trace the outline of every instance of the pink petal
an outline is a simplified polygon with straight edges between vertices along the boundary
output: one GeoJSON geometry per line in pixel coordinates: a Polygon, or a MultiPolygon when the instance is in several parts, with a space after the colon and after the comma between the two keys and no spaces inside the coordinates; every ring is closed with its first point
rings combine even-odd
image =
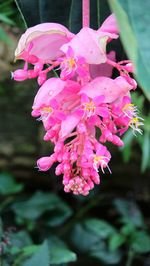
{"type": "Polygon", "coordinates": [[[84,57],[87,63],[92,64],[97,64],[104,63],[106,60],[105,49],[103,50],[104,45],[101,45],[101,40],[99,36],[96,31],[86,27],[87,28],[82,28],[79,33],[75,35],[75,36],[69,43],[65,44],[61,47],[61,50],[66,53],[67,53],[68,47],[71,46],[76,56],[80,56],[84,57]]]}
{"type": "Polygon", "coordinates": [[[93,99],[93,101],[96,105],[97,106],[98,106],[104,102],[105,98],[102,94],[101,96],[98,96],[93,99]]]}
{"type": "Polygon", "coordinates": [[[43,23],[38,25],[37,25],[28,29],[27,30],[21,37],[18,44],[15,54],[16,59],[25,59],[26,61],[26,56],[28,49],[30,55],[33,55],[40,59],[40,61],[44,63],[48,63],[50,61],[48,60],[53,60],[63,54],[59,50],[59,48],[64,44],[70,40],[74,35],[65,27],[59,24],[55,23],[43,23]]]}
{"type": "Polygon", "coordinates": [[[79,122],[81,118],[79,114],[78,116],[75,112],[74,114],[68,115],[66,119],[62,121],[61,125],[60,136],[62,138],[63,138],[70,134],[77,125],[79,122]]]}
{"type": "Polygon", "coordinates": [[[100,31],[102,32],[106,32],[114,34],[117,34],[118,36],[119,30],[118,25],[114,14],[111,14],[103,23],[99,29],[98,28],[99,33],[100,31]]]}
{"type": "Polygon", "coordinates": [[[90,101],[89,97],[85,94],[82,94],[81,97],[81,103],[86,103],[90,102],[90,101]]]}
{"type": "Polygon", "coordinates": [[[110,115],[109,114],[108,108],[104,107],[99,107],[96,109],[96,113],[100,116],[106,118],[110,115]]]}
{"type": "Polygon", "coordinates": [[[41,107],[44,103],[45,106],[48,106],[51,100],[58,94],[63,90],[66,84],[66,82],[61,80],[62,79],[56,78],[50,78],[42,85],[37,94],[35,97],[32,109],[37,109],[41,107]]]}
{"type": "Polygon", "coordinates": [[[118,98],[123,96],[131,89],[131,85],[127,83],[125,79],[123,77],[119,77],[114,80],[110,78],[106,77],[100,77],[96,78],[88,84],[83,87],[80,92],[80,94],[82,93],[86,93],[90,98],[94,98],[101,95],[105,96],[104,103],[110,103],[114,101],[118,98]]]}
{"type": "MultiPolygon", "coordinates": [[[[113,67],[110,65],[106,63],[102,63],[104,64],[96,65],[91,65],[89,66],[90,70],[90,74],[92,78],[95,78],[99,76],[104,76],[111,77],[112,75],[113,67]]],[[[108,54],[107,53],[107,58],[113,61],[115,61],[115,53],[116,52],[112,51],[108,54]]]]}

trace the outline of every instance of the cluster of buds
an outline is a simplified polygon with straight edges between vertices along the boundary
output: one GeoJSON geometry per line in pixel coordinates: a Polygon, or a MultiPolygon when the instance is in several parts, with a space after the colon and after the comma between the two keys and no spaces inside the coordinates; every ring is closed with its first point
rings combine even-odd
{"type": "Polygon", "coordinates": [[[42,121],[45,131],[44,140],[54,143],[54,153],[37,161],[38,168],[42,171],[47,171],[55,162],[59,162],[56,168],[56,175],[63,175],[63,183],[65,192],[72,192],[76,194],[88,195],[89,191],[94,188],[94,184],[100,184],[99,168],[104,173],[106,168],[110,173],[109,163],[111,155],[106,146],[106,142],[110,142],[118,146],[122,146],[123,142],[120,137],[131,127],[136,134],[136,132],[143,133],[139,127],[143,124],[141,119],[138,115],[138,110],[131,102],[130,91],[136,89],[137,83],[130,75],[134,70],[133,65],[130,60],[116,62],[114,51],[107,53],[107,44],[114,39],[118,38],[119,30],[113,13],[104,22],[98,30],[94,30],[88,27],[84,27],[75,35],[62,25],[55,23],[44,23],[30,28],[22,35],[15,53],[16,59],[21,59],[25,61],[24,68],[16,70],[11,76],[17,81],[21,81],[32,78],[37,78],[38,84],[41,86],[34,100],[32,109],[32,116],[42,121]],[[47,78],[47,74],[54,69],[59,73],[58,77],[47,78]],[[118,78],[111,79],[113,68],[118,69],[118,78]],[[100,133],[99,139],[96,138],[97,129],[100,133]]]}

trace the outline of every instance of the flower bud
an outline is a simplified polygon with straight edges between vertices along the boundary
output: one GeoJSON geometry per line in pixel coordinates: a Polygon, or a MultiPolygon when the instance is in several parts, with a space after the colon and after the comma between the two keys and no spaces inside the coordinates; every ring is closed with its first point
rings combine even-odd
{"type": "Polygon", "coordinates": [[[37,161],[37,165],[40,171],[47,171],[52,166],[53,162],[53,159],[52,161],[51,157],[43,157],[38,160],[37,161]]]}
{"type": "Polygon", "coordinates": [[[13,79],[17,81],[23,81],[27,79],[28,79],[28,75],[27,71],[22,69],[19,69],[13,72],[11,72],[12,79],[13,79]]]}
{"type": "Polygon", "coordinates": [[[46,74],[45,73],[41,73],[38,78],[38,84],[41,86],[46,80],[46,74]]]}

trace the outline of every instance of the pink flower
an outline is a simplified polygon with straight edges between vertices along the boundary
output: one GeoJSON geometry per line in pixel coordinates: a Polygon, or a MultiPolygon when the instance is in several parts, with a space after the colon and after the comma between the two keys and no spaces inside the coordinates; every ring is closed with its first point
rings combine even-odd
{"type": "Polygon", "coordinates": [[[88,72],[88,68],[86,63],[84,57],[79,56],[75,56],[74,53],[74,52],[70,46],[69,46],[66,54],[64,58],[61,58],[57,60],[61,62],[60,66],[61,72],[61,73],[60,77],[64,80],[72,78],[75,74],[80,75],[78,76],[84,77],[89,75],[88,72]]]}
{"type": "Polygon", "coordinates": [[[133,130],[133,134],[137,132],[142,133],[140,128],[143,124],[136,107],[131,102],[130,92],[135,89],[137,85],[135,80],[129,76],[134,70],[134,66],[130,60],[116,62],[114,50],[107,54],[106,50],[108,42],[118,38],[119,30],[113,13],[106,20],[98,30],[94,30],[88,27],[84,27],[75,35],[62,25],[54,23],[44,23],[28,29],[22,36],[19,42],[15,53],[16,59],[23,59],[25,62],[24,68],[16,70],[12,75],[15,80],[20,81],[32,78],[36,78],[40,87],[34,100],[32,108],[32,116],[37,118],[42,122],[45,130],[44,141],[51,141],[54,145],[54,152],[51,156],[43,157],[36,162],[40,171],[46,171],[51,167],[53,163],[58,162],[58,164],[55,171],[56,175],[63,175],[64,192],[71,192],[76,195],[80,194],[86,196],[94,186],[100,184],[99,169],[103,174],[106,169],[111,173],[109,166],[111,155],[106,146],[105,142],[110,142],[117,146],[124,146],[121,136],[130,126],[133,130]],[[54,77],[47,79],[48,73],[54,69],[60,71],[60,77],[54,77]],[[118,78],[111,79],[113,68],[116,68],[118,72],[118,78]],[[97,141],[96,134],[98,129],[100,136],[97,141]],[[29,64],[33,65],[28,69],[29,64]]]}

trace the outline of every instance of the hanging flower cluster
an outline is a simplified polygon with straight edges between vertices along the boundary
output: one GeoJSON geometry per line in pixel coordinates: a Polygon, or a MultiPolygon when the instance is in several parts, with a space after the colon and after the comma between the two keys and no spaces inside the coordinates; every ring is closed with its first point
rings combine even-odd
{"type": "Polygon", "coordinates": [[[63,179],[64,191],[86,196],[93,187],[100,183],[99,168],[104,173],[106,168],[111,172],[109,165],[111,155],[105,144],[107,141],[119,146],[124,145],[121,136],[130,126],[135,134],[137,132],[142,133],[140,128],[142,121],[138,114],[137,107],[131,103],[130,91],[136,89],[136,81],[128,74],[133,72],[133,65],[129,60],[123,61],[117,63],[115,59],[115,51],[106,52],[107,44],[112,40],[118,38],[118,29],[114,15],[109,16],[98,30],[94,30],[85,26],[75,35],[62,25],[54,23],[44,23],[30,28],[22,35],[15,53],[16,59],[23,59],[25,62],[24,68],[16,70],[12,75],[15,81],[21,81],[33,78],[37,78],[38,83],[41,87],[35,97],[32,109],[32,116],[38,118],[43,124],[45,131],[44,140],[54,143],[54,153],[49,156],[41,158],[37,161],[38,168],[42,171],[47,171],[55,162],[59,162],[56,168],[56,175],[63,175],[63,179]],[[47,74],[53,70],[58,71],[60,77],[47,78],[47,74]],[[119,76],[114,79],[111,78],[113,67],[118,70],[119,76]],[[96,138],[96,131],[99,131],[99,139],[96,138]],[[28,69],[28,64],[33,65],[32,69],[28,69]]]}

